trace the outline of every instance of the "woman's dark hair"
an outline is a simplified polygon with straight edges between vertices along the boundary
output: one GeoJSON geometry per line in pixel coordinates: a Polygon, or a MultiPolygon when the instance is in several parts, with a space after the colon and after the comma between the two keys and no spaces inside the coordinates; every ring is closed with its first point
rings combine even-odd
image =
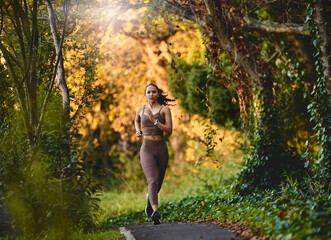
{"type": "Polygon", "coordinates": [[[172,102],[176,100],[167,98],[168,95],[164,94],[164,91],[162,89],[158,88],[158,86],[152,83],[151,83],[149,84],[145,87],[145,92],[146,94],[147,87],[150,86],[154,86],[157,90],[160,95],[159,96],[157,100],[160,105],[164,105],[164,106],[168,105],[168,102],[172,102]]]}

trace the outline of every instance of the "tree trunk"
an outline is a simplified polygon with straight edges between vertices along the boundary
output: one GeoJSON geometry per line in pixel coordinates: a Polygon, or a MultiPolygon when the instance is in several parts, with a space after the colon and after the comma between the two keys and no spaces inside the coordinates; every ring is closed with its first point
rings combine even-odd
{"type": "MultiPolygon", "coordinates": [[[[62,95],[63,113],[64,119],[70,120],[70,103],[69,92],[65,79],[65,72],[63,62],[63,58],[60,40],[58,34],[55,17],[54,11],[51,3],[50,0],[46,0],[46,4],[49,16],[49,22],[51,29],[56,53],[59,59],[58,67],[57,72],[58,76],[57,77],[57,83],[61,91],[62,95]]],[[[61,33],[64,35],[64,32],[61,33]]],[[[63,30],[64,31],[64,27],[63,30]]]]}
{"type": "Polygon", "coordinates": [[[183,155],[182,153],[186,150],[187,146],[184,133],[183,133],[182,129],[177,129],[176,131],[176,135],[171,138],[170,141],[172,147],[174,151],[174,159],[171,171],[175,171],[177,168],[181,163],[183,161],[182,156],[183,155]]]}
{"type": "Polygon", "coordinates": [[[325,188],[330,190],[331,172],[331,130],[330,123],[331,115],[330,111],[331,99],[331,68],[330,47],[331,49],[330,40],[330,26],[328,15],[326,3],[328,1],[317,0],[315,4],[315,22],[318,28],[316,39],[320,39],[322,40],[319,46],[315,46],[320,50],[320,55],[317,57],[320,57],[321,63],[317,60],[315,63],[318,79],[316,84],[312,93],[313,101],[310,107],[310,112],[315,120],[315,130],[316,128],[319,142],[319,157],[316,162],[317,176],[320,180],[321,183],[325,183],[325,188]],[[319,72],[323,66],[323,72],[319,72]]]}
{"type": "MultiPolygon", "coordinates": [[[[31,132],[29,138],[31,143],[35,143],[39,137],[39,133],[36,132],[38,125],[39,121],[38,116],[38,107],[37,94],[38,90],[37,77],[37,73],[36,69],[37,63],[37,54],[38,48],[37,43],[34,43],[32,49],[33,47],[32,52],[31,69],[27,70],[31,73],[30,74],[26,80],[25,80],[27,92],[27,97],[29,105],[29,114],[30,130],[31,132]]],[[[33,26],[37,27],[37,24],[33,26]]],[[[36,38],[39,36],[35,36],[36,38]]]]}
{"type": "Polygon", "coordinates": [[[318,27],[318,31],[320,36],[322,40],[320,47],[321,49],[321,58],[324,68],[324,74],[326,82],[327,95],[329,96],[330,101],[331,91],[331,55],[330,48],[331,50],[330,33],[330,24],[328,20],[327,15],[331,13],[327,13],[327,1],[320,0],[316,0],[316,23],[318,27]]]}
{"type": "Polygon", "coordinates": [[[22,6],[25,6],[26,2],[22,3],[15,1],[11,3],[0,2],[4,10],[6,18],[10,19],[12,23],[16,35],[16,39],[19,43],[19,49],[13,49],[11,41],[1,40],[0,45],[0,49],[2,52],[15,87],[23,115],[25,129],[27,138],[33,145],[38,138],[35,131],[38,125],[38,108],[37,95],[38,89],[37,72],[36,68],[38,59],[38,26],[37,19],[38,9],[37,0],[34,0],[31,13],[25,12],[22,6]],[[31,19],[27,17],[30,15],[31,19]]]}

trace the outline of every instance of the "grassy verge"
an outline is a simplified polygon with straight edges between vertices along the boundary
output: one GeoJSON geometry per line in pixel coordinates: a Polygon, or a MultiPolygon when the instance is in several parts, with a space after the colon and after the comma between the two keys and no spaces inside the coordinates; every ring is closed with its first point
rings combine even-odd
{"type": "MultiPolygon", "coordinates": [[[[286,181],[279,189],[255,193],[248,196],[241,196],[233,192],[230,185],[223,187],[219,187],[218,191],[201,191],[193,197],[185,197],[178,200],[173,199],[165,202],[160,206],[163,221],[210,219],[222,222],[232,220],[244,225],[254,233],[265,237],[269,239],[299,239],[305,239],[322,240],[331,239],[331,196],[319,188],[318,192],[309,188],[309,182],[302,183],[301,185],[292,181],[286,181]]],[[[148,221],[142,208],[135,211],[129,212],[105,219],[102,223],[103,226],[113,227],[123,225],[139,223],[148,221]]]]}
{"type": "Polygon", "coordinates": [[[101,198],[100,206],[102,210],[99,221],[104,221],[107,217],[122,214],[139,211],[143,209],[144,209],[146,202],[146,193],[144,192],[133,192],[117,191],[114,191],[110,192],[104,192],[102,197],[101,198]]]}
{"type": "MultiPolygon", "coordinates": [[[[108,230],[102,231],[96,231],[92,233],[78,233],[80,232],[73,233],[70,237],[71,240],[115,240],[124,239],[124,237],[120,232],[118,228],[113,228],[111,229],[107,226],[108,230]]],[[[11,239],[20,240],[28,240],[35,239],[33,240],[44,239],[59,239],[56,237],[52,237],[52,236],[48,234],[39,238],[38,237],[34,235],[14,236],[0,237],[0,240],[13,240],[11,239]]]]}
{"type": "MultiPolygon", "coordinates": [[[[245,226],[255,234],[270,239],[279,239],[284,240],[289,239],[300,240],[304,239],[321,240],[331,239],[331,195],[320,188],[318,183],[312,183],[310,178],[300,184],[288,178],[278,189],[256,193],[245,196],[241,196],[234,192],[231,186],[239,169],[238,165],[230,162],[224,162],[222,168],[213,168],[201,166],[193,169],[178,169],[175,173],[169,171],[160,194],[160,209],[163,221],[210,219],[215,220],[221,223],[232,222],[245,226]]],[[[101,220],[101,226],[108,227],[114,227],[150,221],[144,214],[146,190],[134,192],[111,192],[105,193],[102,203],[102,207],[107,210],[101,220]]]]}
{"type": "Polygon", "coordinates": [[[111,229],[111,230],[95,232],[86,234],[80,233],[75,234],[71,239],[74,240],[111,240],[120,239],[124,239],[124,236],[120,233],[119,229],[111,229]]]}
{"type": "MultiPolygon", "coordinates": [[[[210,219],[220,222],[235,222],[245,226],[255,234],[270,239],[279,239],[284,240],[289,239],[300,240],[304,239],[321,240],[331,239],[331,197],[329,192],[325,192],[320,188],[318,183],[312,183],[310,179],[306,179],[300,184],[290,179],[286,181],[277,189],[255,193],[245,196],[241,196],[234,192],[231,186],[239,169],[238,164],[227,162],[220,168],[213,168],[201,166],[194,169],[179,169],[174,173],[168,173],[160,194],[160,209],[163,221],[210,219]]],[[[102,203],[102,207],[107,210],[101,220],[101,227],[114,227],[150,221],[144,213],[146,190],[134,192],[111,192],[105,193],[102,203]]]]}
{"type": "MultiPolygon", "coordinates": [[[[186,198],[179,201],[169,202],[162,205],[160,209],[163,221],[186,220],[193,220],[209,218],[223,222],[227,220],[234,220],[245,225],[256,234],[262,235],[270,239],[319,239],[324,240],[331,238],[331,198],[325,194],[323,196],[304,199],[294,193],[284,197],[282,190],[269,191],[244,197],[236,196],[228,189],[224,189],[224,191],[197,197],[186,198]]],[[[148,221],[142,210],[126,214],[124,214],[107,219],[103,224],[109,226],[114,226],[138,223],[148,221]]]]}
{"type": "MultiPolygon", "coordinates": [[[[207,194],[210,191],[215,192],[220,186],[224,186],[231,183],[236,173],[239,169],[236,164],[230,162],[225,164],[220,168],[199,166],[192,169],[187,167],[179,168],[174,172],[168,171],[166,177],[159,195],[160,206],[168,202],[179,201],[185,198],[207,194]]],[[[119,190],[104,192],[101,198],[100,206],[102,211],[99,221],[103,221],[110,216],[112,216],[134,212],[138,212],[144,210],[146,204],[147,182],[144,189],[137,189],[136,191],[125,189],[127,190],[119,190]]]]}

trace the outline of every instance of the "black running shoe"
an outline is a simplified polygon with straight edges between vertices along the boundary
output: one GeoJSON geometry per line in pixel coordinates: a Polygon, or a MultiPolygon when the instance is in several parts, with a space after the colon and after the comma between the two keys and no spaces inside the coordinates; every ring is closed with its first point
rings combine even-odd
{"type": "Polygon", "coordinates": [[[151,216],[152,220],[154,221],[154,225],[158,225],[161,224],[160,218],[161,216],[159,212],[158,211],[154,211],[151,216]]]}
{"type": "Polygon", "coordinates": [[[148,217],[152,217],[151,216],[153,212],[153,210],[151,204],[149,200],[148,193],[147,194],[147,205],[145,209],[145,212],[148,217]]]}

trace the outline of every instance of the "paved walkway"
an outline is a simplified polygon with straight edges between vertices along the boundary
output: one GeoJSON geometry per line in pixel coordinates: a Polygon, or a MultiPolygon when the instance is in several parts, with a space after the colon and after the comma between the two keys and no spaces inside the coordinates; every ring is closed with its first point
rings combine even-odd
{"type": "Polygon", "coordinates": [[[4,237],[7,234],[9,234],[11,229],[10,228],[9,221],[8,223],[8,218],[3,207],[0,207],[0,237],[4,237]]]}
{"type": "Polygon", "coordinates": [[[242,238],[234,236],[236,235],[229,231],[218,225],[212,224],[183,223],[179,222],[172,223],[164,223],[156,226],[151,223],[142,224],[123,227],[121,229],[121,233],[125,235],[127,240],[192,240],[242,240],[242,238]]]}

